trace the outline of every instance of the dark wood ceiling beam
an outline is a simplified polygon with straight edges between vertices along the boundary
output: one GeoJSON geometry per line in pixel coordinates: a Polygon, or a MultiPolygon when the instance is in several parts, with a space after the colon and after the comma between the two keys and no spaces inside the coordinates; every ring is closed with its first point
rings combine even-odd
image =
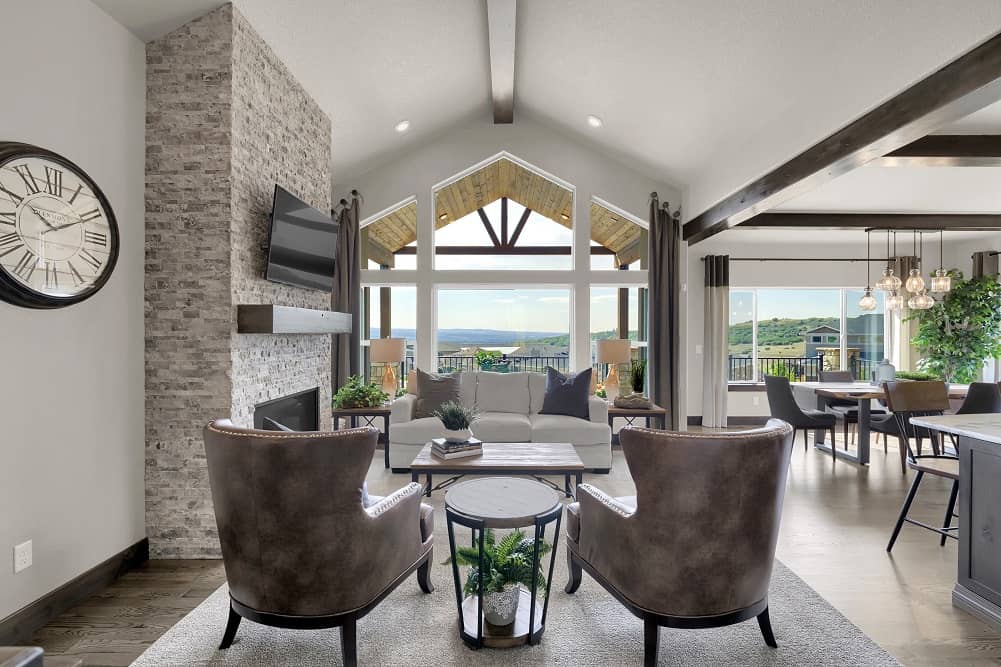
{"type": "Polygon", "coordinates": [[[1001,135],[929,135],[902,147],[874,161],[881,166],[1001,166],[1001,135]]]}
{"type": "Polygon", "coordinates": [[[739,225],[740,228],[863,230],[868,229],[928,230],[973,231],[1001,230],[1001,215],[983,214],[866,213],[825,213],[768,212],[759,214],[739,225]]]}
{"type": "Polygon", "coordinates": [[[491,78],[491,87],[493,102],[493,115],[495,124],[508,124],[513,123],[514,103],[515,54],[516,40],[516,14],[517,0],[486,0],[491,78]]]}
{"type": "MultiPolygon", "coordinates": [[[[531,256],[550,255],[554,256],[565,255],[572,255],[571,246],[503,246],[499,247],[487,246],[437,246],[434,251],[439,255],[520,255],[531,256]]],[[[603,246],[590,246],[590,255],[615,255],[614,251],[603,246]]],[[[396,254],[405,255],[411,255],[416,254],[416,246],[406,246],[396,251],[396,254]]]]}
{"type": "Polygon", "coordinates": [[[515,246],[532,212],[530,208],[525,208],[509,240],[509,246],[515,246]]]}
{"type": "Polygon", "coordinates": [[[1001,33],[951,62],[859,118],[748,185],[732,193],[685,224],[683,234],[684,240],[693,243],[740,224],[749,218],[921,138],[943,124],[960,118],[1001,99],[1001,33]]]}

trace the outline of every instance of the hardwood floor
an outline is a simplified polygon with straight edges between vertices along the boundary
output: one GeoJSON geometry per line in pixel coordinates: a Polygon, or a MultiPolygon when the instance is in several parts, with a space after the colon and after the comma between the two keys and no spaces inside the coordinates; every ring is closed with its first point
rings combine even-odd
{"type": "MultiPolygon", "coordinates": [[[[912,475],[901,476],[898,456],[891,442],[889,454],[874,446],[871,465],[866,470],[842,461],[832,463],[830,456],[811,448],[806,453],[800,440],[794,448],[777,556],[846,616],[903,663],[910,666],[952,665],[982,667],[1001,665],[1001,634],[951,605],[950,592],[956,577],[957,547],[955,540],[940,548],[938,536],[913,526],[905,526],[891,556],[884,549],[912,475]]],[[[225,580],[220,561],[153,561],[124,577],[109,589],[59,617],[39,632],[34,641],[49,653],[75,655],[91,666],[125,666],[225,580]]],[[[949,489],[940,479],[925,480],[912,511],[915,517],[937,524],[943,517],[949,489]]],[[[585,480],[615,495],[630,495],[634,490],[620,449],[615,451],[613,471],[608,475],[586,475],[585,480]]],[[[372,494],[384,494],[410,481],[407,476],[390,474],[382,468],[382,455],[376,454],[369,477],[372,494]]]]}

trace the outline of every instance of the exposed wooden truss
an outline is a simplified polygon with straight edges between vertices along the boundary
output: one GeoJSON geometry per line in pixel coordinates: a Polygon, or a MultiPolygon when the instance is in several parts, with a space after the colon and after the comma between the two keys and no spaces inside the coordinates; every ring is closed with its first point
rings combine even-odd
{"type": "Polygon", "coordinates": [[[744,187],[731,194],[684,225],[683,239],[693,243],[737,225],[754,215],[919,139],[944,123],[957,119],[1001,99],[1001,35],[997,35],[928,76],[841,129],[744,187]]]}
{"type": "MultiPolygon", "coordinates": [[[[474,212],[478,215],[491,241],[491,246],[463,246],[459,249],[477,248],[469,252],[461,252],[442,246],[437,247],[438,254],[483,254],[489,251],[504,254],[570,254],[569,246],[558,252],[547,252],[544,248],[517,245],[531,214],[535,212],[567,228],[573,228],[573,193],[568,189],[505,158],[502,158],[440,189],[435,196],[435,228],[439,229],[474,212]],[[499,224],[490,220],[483,208],[498,199],[502,201],[499,224]],[[509,200],[519,203],[524,209],[515,221],[509,214],[509,200]]],[[[591,254],[615,254],[617,265],[628,265],[645,257],[647,252],[647,234],[645,228],[593,201],[590,207],[591,225],[590,238],[601,246],[591,254]]],[[[381,265],[394,267],[394,254],[413,254],[412,244],[417,239],[417,203],[411,202],[362,228],[362,241],[369,259],[381,265]]]]}
{"type": "Polygon", "coordinates": [[[509,124],[513,122],[514,108],[514,88],[516,41],[516,16],[517,0],[486,0],[487,7],[488,29],[494,124],[509,124]]]}

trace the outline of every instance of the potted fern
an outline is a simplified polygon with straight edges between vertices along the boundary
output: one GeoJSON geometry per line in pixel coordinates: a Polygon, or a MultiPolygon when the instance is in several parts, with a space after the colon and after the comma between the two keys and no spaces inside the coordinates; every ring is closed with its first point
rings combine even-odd
{"type": "Polygon", "coordinates": [[[467,442],[471,436],[470,426],[476,415],[474,410],[456,401],[448,401],[440,406],[433,414],[441,420],[444,427],[446,441],[452,443],[460,443],[467,442]]]}
{"type": "MultiPolygon", "coordinates": [[[[522,587],[530,589],[532,585],[535,541],[520,529],[515,529],[497,542],[493,530],[487,529],[484,535],[483,570],[483,607],[484,619],[493,634],[512,632],[522,587]]],[[[479,590],[481,575],[478,547],[457,546],[455,559],[458,564],[471,567],[462,590],[466,596],[476,596],[479,590]]],[[[542,539],[539,543],[538,567],[536,573],[536,589],[544,595],[546,590],[546,580],[542,569],[543,556],[551,550],[551,545],[542,539]]]]}

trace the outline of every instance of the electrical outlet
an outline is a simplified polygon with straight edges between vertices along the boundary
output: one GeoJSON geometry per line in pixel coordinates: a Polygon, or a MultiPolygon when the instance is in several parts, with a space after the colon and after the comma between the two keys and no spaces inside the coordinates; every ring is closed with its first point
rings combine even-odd
{"type": "Polygon", "coordinates": [[[15,574],[24,570],[32,565],[32,541],[29,540],[20,544],[14,546],[14,572],[15,574]]]}
{"type": "Polygon", "coordinates": [[[756,395],[752,395],[752,405],[756,407],[761,405],[760,404],[760,396],[756,395]]]}

